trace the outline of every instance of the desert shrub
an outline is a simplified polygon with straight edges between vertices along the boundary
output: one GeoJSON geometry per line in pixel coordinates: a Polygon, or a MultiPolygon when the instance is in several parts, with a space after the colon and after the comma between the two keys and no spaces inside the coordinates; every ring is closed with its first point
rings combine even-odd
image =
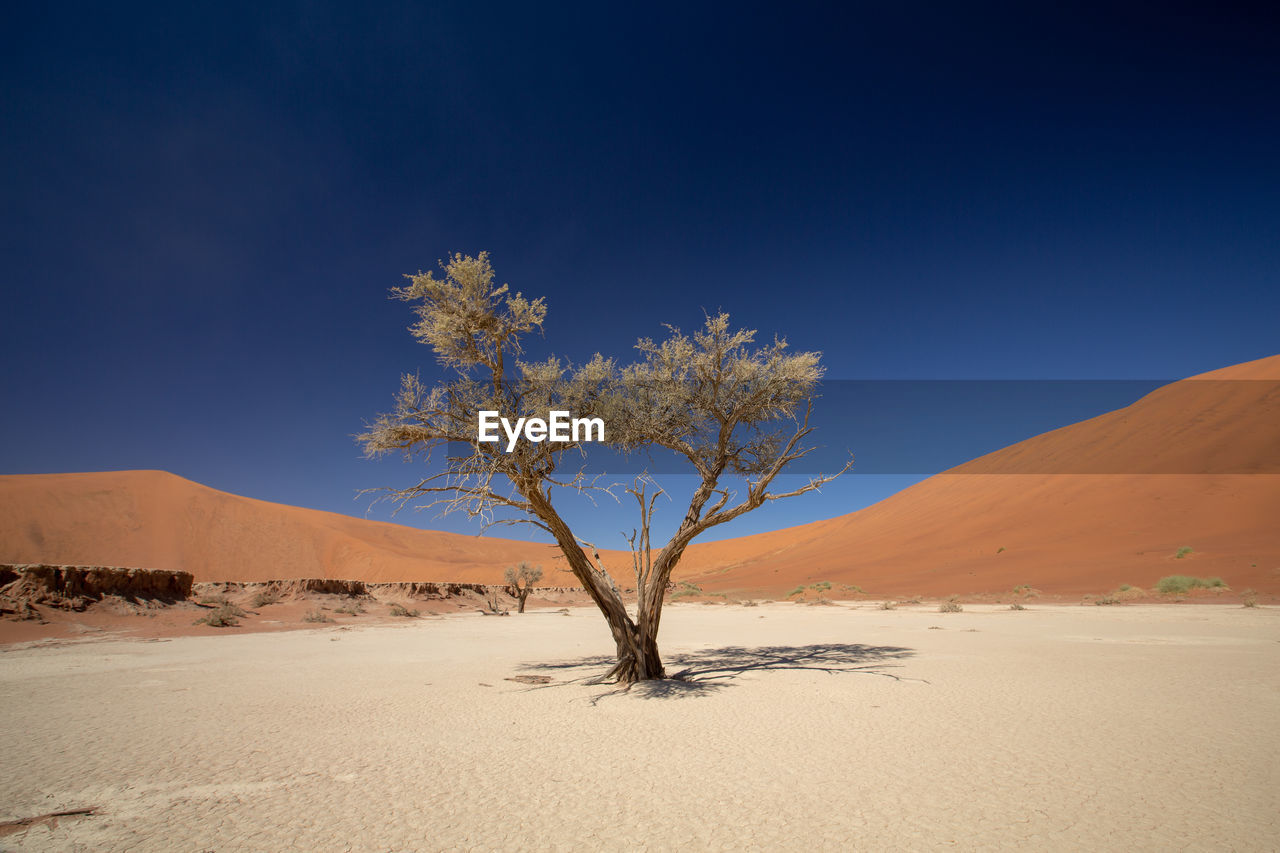
{"type": "Polygon", "coordinates": [[[887,600],[882,602],[878,605],[878,609],[883,610],[893,610],[897,608],[897,602],[887,600]]]}
{"type": "Polygon", "coordinates": [[[841,584],[840,587],[841,591],[852,592],[858,594],[865,594],[865,592],[859,585],[841,584]]]}
{"type": "Polygon", "coordinates": [[[1184,575],[1174,575],[1161,578],[1156,585],[1156,590],[1162,594],[1184,594],[1195,588],[1226,588],[1226,584],[1220,577],[1208,578],[1200,578],[1184,575]]]}
{"type": "Polygon", "coordinates": [[[357,601],[335,608],[335,612],[345,615],[353,616],[362,615],[365,611],[362,603],[357,601]]]}
{"type": "Polygon", "coordinates": [[[412,618],[418,617],[421,613],[416,609],[409,609],[398,603],[390,605],[390,615],[399,617],[412,618]]]}
{"type": "Polygon", "coordinates": [[[962,612],[963,608],[961,604],[953,600],[948,600],[939,606],[939,612],[946,613],[962,612]]]}
{"type": "Polygon", "coordinates": [[[682,581],[677,584],[675,591],[668,596],[672,600],[684,597],[689,597],[702,595],[703,591],[699,585],[690,582],[682,581]]]}
{"type": "Polygon", "coordinates": [[[1122,584],[1118,588],[1120,592],[1126,592],[1134,588],[1130,585],[1126,583],[1122,584]]]}
{"type": "Polygon", "coordinates": [[[278,603],[280,599],[279,593],[273,591],[263,591],[256,593],[252,601],[252,606],[258,608],[278,603]]]}
{"type": "Polygon", "coordinates": [[[1120,603],[1120,599],[1114,596],[1115,595],[1103,595],[1094,601],[1094,604],[1098,606],[1108,606],[1117,605],[1120,603]]]}
{"type": "MultiPolygon", "coordinates": [[[[806,591],[811,590],[817,594],[820,600],[825,600],[824,594],[832,589],[833,585],[828,581],[819,581],[807,586],[803,585],[798,586],[786,595],[787,598],[792,598],[799,595],[804,595],[806,591]]],[[[841,584],[840,589],[848,591],[853,591],[859,593],[864,592],[859,586],[841,584]]]]}
{"type": "Polygon", "coordinates": [[[207,615],[195,621],[195,624],[204,624],[213,627],[229,627],[239,625],[238,617],[245,615],[244,611],[234,605],[224,602],[207,615]]]}
{"type": "Polygon", "coordinates": [[[1192,587],[1192,582],[1194,578],[1184,575],[1175,575],[1161,578],[1156,585],[1156,589],[1159,593],[1164,594],[1187,593],[1192,587]]]}
{"type": "Polygon", "coordinates": [[[1178,549],[1175,555],[1175,559],[1182,559],[1194,553],[1192,548],[1188,546],[1183,546],[1178,549]]]}
{"type": "Polygon", "coordinates": [[[1247,608],[1256,608],[1258,604],[1256,593],[1251,589],[1246,589],[1242,591],[1242,605],[1247,608]]]}
{"type": "Polygon", "coordinates": [[[759,606],[758,602],[752,599],[747,599],[740,602],[741,605],[745,607],[755,607],[759,606]]]}
{"type": "Polygon", "coordinates": [[[198,599],[199,604],[205,606],[217,607],[222,606],[229,605],[230,603],[227,597],[223,594],[212,595],[206,594],[198,599]]]}
{"type": "Polygon", "coordinates": [[[1004,546],[1002,546],[998,548],[996,552],[997,554],[1001,553],[1005,550],[1006,550],[1004,546]]]}
{"type": "Polygon", "coordinates": [[[1028,609],[1020,603],[1015,602],[1011,604],[1009,610],[1022,611],[1028,609]]]}
{"type": "Polygon", "coordinates": [[[303,617],[303,621],[309,623],[326,623],[334,621],[329,616],[319,609],[314,609],[307,612],[303,617]]]}
{"type": "Polygon", "coordinates": [[[922,600],[918,597],[911,597],[913,598],[906,599],[898,603],[908,605],[918,605],[922,604],[922,600]]]}

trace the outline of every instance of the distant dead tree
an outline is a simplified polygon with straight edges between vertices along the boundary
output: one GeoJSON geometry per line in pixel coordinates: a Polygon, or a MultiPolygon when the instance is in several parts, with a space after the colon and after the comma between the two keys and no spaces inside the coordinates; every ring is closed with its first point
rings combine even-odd
{"type": "Polygon", "coordinates": [[[487,612],[494,614],[503,616],[508,615],[508,611],[502,607],[499,588],[489,587],[485,593],[485,601],[487,612]]]}
{"type": "Polygon", "coordinates": [[[516,567],[506,567],[505,572],[505,580],[517,602],[517,612],[522,614],[525,610],[526,602],[533,585],[542,579],[543,573],[542,567],[536,567],[522,560],[516,567]]]}
{"type": "Polygon", "coordinates": [[[488,526],[528,522],[551,534],[572,571],[607,620],[616,648],[616,663],[606,676],[623,684],[666,677],[656,640],[671,574],[694,537],[770,502],[810,492],[846,472],[853,462],[787,492],[769,490],[785,467],[808,454],[809,419],[822,370],[817,352],[790,352],[784,339],[756,348],[753,330],[731,329],[727,313],[706,317],[704,327],[690,336],[671,326],[664,340],[638,340],[639,360],[623,365],[599,354],[577,368],[552,357],[540,362],[522,362],[521,336],[541,328],[547,312],[544,299],[529,299],[496,284],[487,252],[474,257],[457,254],[440,264],[443,278],[431,272],[408,276],[410,283],[391,292],[413,306],[418,318],[410,332],[430,348],[453,377],[428,389],[416,375],[404,375],[394,411],[380,416],[358,437],[370,457],[396,450],[432,465],[433,451],[443,468],[406,488],[386,490],[402,505],[462,512],[488,526]],[[587,450],[583,441],[519,441],[514,447],[478,440],[479,411],[498,411],[505,418],[544,417],[553,409],[604,420],[606,446],[627,453],[663,448],[685,459],[699,479],[677,529],[655,555],[648,536],[657,490],[644,476],[630,490],[641,506],[641,527],[630,537],[638,597],[634,619],[595,545],[576,536],[552,501],[562,491],[584,494],[611,489],[561,463],[587,450]],[[741,494],[721,482],[727,478],[742,478],[741,494]]]}

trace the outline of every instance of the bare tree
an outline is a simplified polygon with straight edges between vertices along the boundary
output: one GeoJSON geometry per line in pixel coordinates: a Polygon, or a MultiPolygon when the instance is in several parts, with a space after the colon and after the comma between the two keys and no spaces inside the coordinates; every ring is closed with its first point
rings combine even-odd
{"type": "Polygon", "coordinates": [[[416,375],[404,375],[394,411],[381,416],[359,437],[368,456],[399,450],[409,458],[446,454],[441,469],[408,488],[388,490],[400,504],[463,512],[487,526],[528,522],[551,534],[572,571],[606,619],[616,646],[617,663],[606,676],[624,684],[666,677],[657,642],[665,593],[672,573],[689,544],[702,533],[772,501],[811,492],[847,471],[852,463],[789,491],[770,491],[783,468],[808,454],[812,405],[822,372],[817,352],[790,352],[784,339],[756,348],[753,330],[731,330],[727,313],[707,317],[703,328],[690,336],[671,326],[664,340],[640,339],[638,361],[623,366],[599,354],[577,368],[552,357],[540,362],[522,362],[521,335],[541,328],[547,306],[495,283],[487,252],[474,257],[457,254],[441,264],[442,278],[431,272],[408,276],[410,284],[392,291],[397,298],[414,304],[418,320],[410,330],[455,377],[427,389],[416,375]],[[606,445],[629,453],[662,447],[687,461],[699,478],[677,530],[655,555],[648,537],[657,489],[643,477],[630,490],[641,506],[642,524],[631,540],[638,595],[634,619],[595,545],[577,537],[552,502],[559,489],[589,495],[603,488],[587,478],[583,466],[563,474],[561,462],[586,450],[583,442],[517,442],[513,448],[478,440],[479,411],[493,410],[512,420],[565,409],[580,417],[600,417],[606,425],[606,445]],[[740,492],[723,481],[741,478],[740,492]]]}
{"type": "Polygon", "coordinates": [[[488,613],[504,616],[508,615],[508,611],[501,606],[500,593],[499,588],[489,587],[485,593],[485,602],[488,613]]]}
{"type": "Polygon", "coordinates": [[[534,584],[541,580],[543,573],[542,567],[536,567],[525,561],[521,561],[516,567],[507,567],[505,571],[505,580],[517,602],[518,613],[524,613],[527,599],[534,584]]]}

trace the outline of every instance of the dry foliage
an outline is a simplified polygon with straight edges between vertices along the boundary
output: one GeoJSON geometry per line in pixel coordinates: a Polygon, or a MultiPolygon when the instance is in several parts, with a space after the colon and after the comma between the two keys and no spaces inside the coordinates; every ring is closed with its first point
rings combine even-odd
{"type": "Polygon", "coordinates": [[[753,330],[731,328],[727,313],[708,316],[702,328],[690,335],[670,326],[664,339],[637,341],[638,360],[624,364],[599,354],[577,367],[553,356],[541,361],[523,361],[522,335],[542,330],[547,305],[497,284],[487,252],[475,257],[455,255],[441,265],[441,273],[419,273],[393,295],[414,305],[418,320],[410,330],[453,376],[429,388],[415,375],[404,375],[394,410],[379,417],[359,438],[369,455],[393,452],[440,463],[441,469],[408,488],[387,490],[401,504],[464,513],[485,525],[529,523],[551,533],[576,577],[606,617],[616,645],[618,662],[609,675],[625,683],[665,676],[656,641],[664,595],[673,569],[694,537],[772,501],[811,492],[843,473],[850,465],[789,491],[772,491],[773,482],[786,467],[811,452],[809,418],[822,370],[817,352],[792,352],[781,338],[757,347],[753,330]],[[666,493],[643,474],[627,490],[639,502],[640,524],[629,538],[638,599],[635,618],[627,611],[618,583],[603,563],[595,545],[577,537],[554,504],[559,493],[615,495],[616,484],[602,484],[573,463],[588,448],[581,442],[519,442],[509,454],[503,445],[478,441],[478,411],[492,410],[514,422],[518,417],[544,417],[551,409],[605,421],[607,447],[629,453],[662,448],[684,459],[699,479],[674,535],[655,552],[648,533],[657,498],[666,493]],[[728,486],[726,477],[745,481],[739,491],[728,486]]]}
{"type": "Polygon", "coordinates": [[[506,567],[504,578],[512,596],[517,600],[517,613],[524,613],[527,599],[533,587],[543,576],[543,571],[541,567],[531,565],[525,561],[521,561],[516,567],[506,567]]]}

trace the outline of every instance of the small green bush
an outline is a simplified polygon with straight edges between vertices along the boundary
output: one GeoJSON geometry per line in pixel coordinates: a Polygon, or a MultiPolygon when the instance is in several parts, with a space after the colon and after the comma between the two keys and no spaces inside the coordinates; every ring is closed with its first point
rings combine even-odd
{"type": "Polygon", "coordinates": [[[411,610],[398,603],[392,605],[390,609],[390,615],[399,617],[412,618],[418,617],[421,613],[416,609],[411,610]]]}
{"type": "Polygon", "coordinates": [[[1163,576],[1157,583],[1156,588],[1157,592],[1164,594],[1178,594],[1188,592],[1192,587],[1192,582],[1194,578],[1184,575],[1163,576]]]}
{"type": "Polygon", "coordinates": [[[303,621],[309,623],[326,623],[334,621],[329,616],[318,609],[314,609],[304,614],[303,621]]]}
{"type": "Polygon", "coordinates": [[[278,603],[280,599],[279,594],[273,591],[263,591],[255,594],[252,602],[252,606],[258,608],[278,603]]]}
{"type": "Polygon", "coordinates": [[[1200,578],[1184,575],[1174,575],[1161,578],[1156,585],[1156,590],[1162,594],[1184,594],[1195,588],[1227,588],[1225,583],[1221,577],[1207,578],[1200,578]]]}
{"type": "Polygon", "coordinates": [[[1126,583],[1119,586],[1119,592],[1125,592],[1130,591],[1133,587],[1126,583]]]}
{"type": "Polygon", "coordinates": [[[1182,559],[1193,553],[1194,553],[1192,548],[1188,546],[1183,546],[1178,549],[1175,555],[1175,559],[1182,559]]]}
{"type": "Polygon", "coordinates": [[[1113,595],[1103,595],[1094,601],[1094,604],[1098,606],[1107,606],[1118,605],[1121,601],[1113,595]]]}

